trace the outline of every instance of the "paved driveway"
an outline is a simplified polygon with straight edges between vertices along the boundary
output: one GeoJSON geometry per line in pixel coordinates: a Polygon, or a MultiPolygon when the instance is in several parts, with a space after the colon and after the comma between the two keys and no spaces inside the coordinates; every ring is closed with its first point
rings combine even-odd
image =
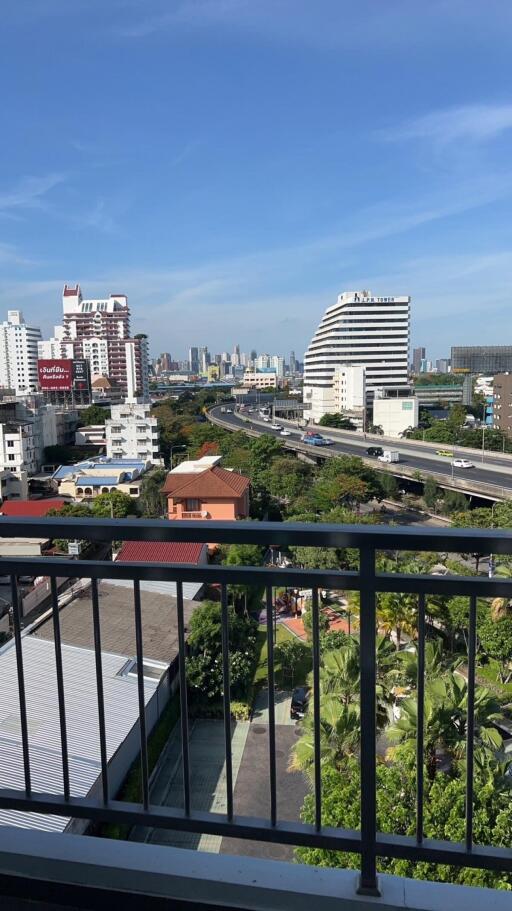
{"type": "MultiPolygon", "coordinates": [[[[276,725],[295,725],[295,723],[290,717],[291,693],[290,691],[275,689],[275,721],[276,725]]],[[[253,715],[253,722],[261,724],[269,724],[269,689],[264,689],[259,692],[254,704],[253,715]]]]}
{"type": "MultiPolygon", "coordinates": [[[[260,694],[255,709],[253,721],[233,723],[232,734],[234,801],[234,814],[270,818],[268,714],[268,691],[260,694]]],[[[226,813],[224,743],[224,727],[222,721],[202,720],[196,721],[190,733],[191,804],[193,809],[198,810],[226,813]]],[[[307,781],[302,774],[288,771],[290,752],[299,732],[296,725],[289,716],[291,693],[283,691],[276,691],[276,757],[278,818],[285,820],[299,820],[302,803],[308,790],[307,781]]],[[[259,842],[159,829],[137,828],[131,835],[133,840],[213,852],[279,859],[293,859],[293,848],[259,842]]],[[[180,729],[177,725],[167,745],[160,770],[151,788],[151,802],[157,805],[182,808],[183,804],[180,729]]]]}

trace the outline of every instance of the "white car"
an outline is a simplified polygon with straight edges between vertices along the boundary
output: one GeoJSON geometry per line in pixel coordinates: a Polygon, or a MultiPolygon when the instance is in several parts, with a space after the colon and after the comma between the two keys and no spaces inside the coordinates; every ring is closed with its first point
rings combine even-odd
{"type": "Polygon", "coordinates": [[[283,429],[280,433],[281,436],[285,436],[286,437],[291,435],[291,433],[289,430],[283,429]]]}
{"type": "Polygon", "coordinates": [[[263,417],[263,421],[269,423],[270,423],[270,418],[268,416],[264,416],[266,417],[263,417]]]}
{"type": "Polygon", "coordinates": [[[460,458],[456,458],[452,460],[453,467],[456,467],[465,469],[469,469],[474,468],[474,464],[470,461],[466,459],[460,458]]]}
{"type": "Polygon", "coordinates": [[[275,431],[281,431],[283,430],[282,426],[276,423],[272,424],[271,425],[271,429],[275,431]]]}

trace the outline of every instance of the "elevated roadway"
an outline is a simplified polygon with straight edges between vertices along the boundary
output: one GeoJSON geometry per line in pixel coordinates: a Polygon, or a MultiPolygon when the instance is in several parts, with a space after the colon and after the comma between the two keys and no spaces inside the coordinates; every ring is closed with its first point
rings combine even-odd
{"type": "Polygon", "coordinates": [[[278,419],[278,423],[290,431],[290,436],[283,437],[255,413],[242,412],[235,410],[231,413],[222,413],[220,405],[209,410],[208,417],[210,421],[231,431],[241,430],[251,436],[266,434],[277,437],[285,447],[315,461],[344,454],[359,456],[376,469],[388,471],[397,477],[418,480],[431,475],[442,488],[458,490],[468,495],[490,500],[504,500],[512,498],[512,455],[485,452],[483,463],[481,453],[441,444],[435,445],[418,441],[388,440],[375,436],[364,436],[360,433],[339,431],[329,428],[319,428],[320,432],[334,441],[334,445],[327,447],[316,447],[300,442],[304,432],[291,422],[278,419]],[[400,462],[385,465],[374,458],[368,456],[366,450],[374,445],[395,449],[400,453],[400,462]],[[439,455],[441,450],[454,451],[454,457],[465,458],[473,462],[474,466],[471,470],[452,467],[452,457],[439,455]]]}

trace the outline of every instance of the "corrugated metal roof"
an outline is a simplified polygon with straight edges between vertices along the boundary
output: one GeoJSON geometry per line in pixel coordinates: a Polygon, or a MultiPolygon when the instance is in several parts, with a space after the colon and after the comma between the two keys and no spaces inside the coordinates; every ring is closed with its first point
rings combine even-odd
{"type": "Polygon", "coordinates": [[[200,562],[206,548],[206,544],[200,543],[172,542],[161,542],[125,541],[116,559],[119,562],[166,563],[172,564],[177,563],[196,564],[200,562]]]}
{"type": "MultiPolygon", "coordinates": [[[[52,642],[30,636],[24,636],[23,647],[32,783],[34,792],[62,793],[62,774],[57,689],[54,646],[52,642]]],[[[101,772],[94,651],[63,644],[62,651],[70,774],[71,795],[77,797],[86,796],[101,772]]],[[[0,704],[0,787],[24,790],[24,784],[15,647],[11,642],[0,654],[0,676],[2,683],[2,696],[0,704]]],[[[103,672],[108,758],[110,759],[122,743],[138,718],[137,682],[135,678],[116,676],[129,657],[103,653],[103,672]]],[[[12,825],[55,832],[63,831],[69,821],[64,818],[16,811],[0,810],[0,825],[12,825]]],[[[144,679],[146,703],[150,699],[158,682],[144,679]]]]}

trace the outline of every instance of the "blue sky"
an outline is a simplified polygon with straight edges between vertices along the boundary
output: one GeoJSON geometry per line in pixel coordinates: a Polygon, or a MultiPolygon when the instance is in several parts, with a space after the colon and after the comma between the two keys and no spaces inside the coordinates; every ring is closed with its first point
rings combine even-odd
{"type": "Polygon", "coordinates": [[[234,347],[302,353],[324,310],[341,290],[367,287],[380,295],[409,294],[413,297],[413,344],[425,344],[433,357],[447,353],[452,343],[512,343],[511,301],[512,297],[512,5],[500,0],[358,0],[71,0],[9,0],[3,5],[0,38],[0,313],[17,306],[47,334],[60,318],[62,283],[79,281],[87,297],[123,291],[129,295],[135,329],[149,333],[153,354],[166,350],[181,358],[190,344],[207,344],[214,353],[234,347]]]}

